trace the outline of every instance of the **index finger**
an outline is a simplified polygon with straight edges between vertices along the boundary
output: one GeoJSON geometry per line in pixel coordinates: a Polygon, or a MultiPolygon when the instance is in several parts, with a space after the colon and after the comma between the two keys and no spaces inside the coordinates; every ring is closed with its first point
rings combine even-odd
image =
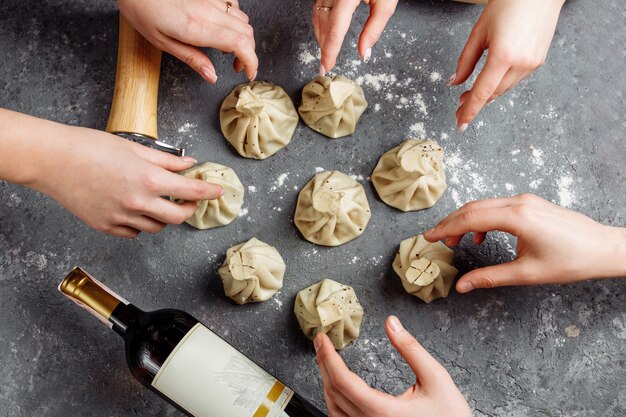
{"type": "Polygon", "coordinates": [[[335,66],[337,57],[341,49],[342,44],[351,22],[352,16],[359,4],[361,0],[345,0],[341,1],[337,1],[330,13],[326,27],[320,29],[326,32],[321,48],[321,63],[328,72],[335,66]]]}
{"type": "Polygon", "coordinates": [[[506,232],[515,235],[519,235],[520,220],[516,218],[514,211],[514,206],[508,206],[504,207],[495,207],[472,209],[454,213],[443,220],[434,228],[424,233],[424,237],[431,242],[442,240],[451,237],[462,236],[470,232],[487,232],[495,230],[506,232]]]}
{"type": "Polygon", "coordinates": [[[509,69],[509,65],[490,54],[488,54],[486,63],[476,80],[466,100],[462,103],[457,112],[457,125],[460,132],[464,132],[473,119],[489,100],[509,69]]]}

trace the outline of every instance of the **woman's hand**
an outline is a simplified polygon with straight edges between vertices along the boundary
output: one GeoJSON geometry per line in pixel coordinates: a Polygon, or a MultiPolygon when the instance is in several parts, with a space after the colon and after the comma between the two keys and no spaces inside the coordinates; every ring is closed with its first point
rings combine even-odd
{"type": "Polygon", "coordinates": [[[0,109],[0,126],[4,126],[0,134],[0,179],[30,187],[49,195],[94,229],[125,238],[133,238],[142,231],[153,233],[160,231],[166,224],[179,224],[191,217],[196,209],[198,200],[219,198],[223,192],[221,187],[199,180],[187,178],[176,173],[192,166],[195,160],[189,157],[178,157],[131,142],[111,134],[91,129],[68,126],[0,109]],[[187,201],[180,205],[161,197],[170,196],[187,201]]]}
{"type": "Polygon", "coordinates": [[[330,417],[472,417],[471,412],[466,401],[443,366],[436,361],[403,327],[397,317],[389,316],[386,327],[389,339],[400,354],[407,362],[416,376],[416,383],[399,396],[383,393],[371,388],[359,377],[348,369],[326,335],[322,333],[318,334],[314,341],[318,362],[324,385],[324,395],[330,417]]]}
{"type": "Polygon", "coordinates": [[[485,50],[489,49],[485,65],[471,89],[460,96],[460,105],[456,113],[457,125],[460,132],[464,132],[482,108],[496,98],[504,94],[542,65],[545,61],[550,44],[554,34],[561,8],[565,0],[490,0],[471,33],[458,62],[456,72],[449,78],[448,85],[459,85],[465,82],[472,73],[485,50]]]}
{"type": "Polygon", "coordinates": [[[237,0],[231,0],[232,8],[227,7],[227,1],[217,0],[117,0],[121,13],[131,24],[138,31],[155,46],[173,55],[187,64],[209,82],[214,84],[217,80],[217,74],[214,66],[208,57],[198,47],[211,47],[227,53],[233,53],[236,57],[233,65],[236,72],[240,72],[243,68],[249,81],[255,79],[259,64],[255,51],[255,42],[252,28],[248,23],[248,16],[240,10],[237,0]]]}
{"type": "Polygon", "coordinates": [[[466,233],[474,232],[473,243],[480,244],[486,239],[486,233],[495,230],[506,232],[517,237],[517,258],[512,262],[476,269],[464,275],[456,285],[457,291],[463,293],[479,288],[491,288],[500,286],[546,284],[563,284],[589,279],[626,276],[626,229],[602,225],[583,215],[551,203],[531,194],[525,194],[514,197],[489,199],[468,203],[444,219],[433,229],[423,234],[427,240],[433,242],[445,239],[447,246],[457,246],[466,233]]]}
{"type": "MultiPolygon", "coordinates": [[[[321,50],[320,75],[324,75],[335,67],[337,57],[341,49],[342,44],[351,22],[353,15],[361,0],[315,0],[313,7],[313,24],[317,40],[321,50]]],[[[370,5],[370,14],[361,33],[358,45],[358,53],[366,64],[371,57],[373,47],[381,35],[385,27],[395,10],[398,0],[362,0],[370,5]]]]}

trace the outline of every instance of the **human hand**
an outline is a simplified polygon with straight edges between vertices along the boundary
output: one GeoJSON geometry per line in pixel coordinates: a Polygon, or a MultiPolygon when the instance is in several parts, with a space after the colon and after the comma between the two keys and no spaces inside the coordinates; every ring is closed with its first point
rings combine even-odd
{"type": "MultiPolygon", "coordinates": [[[[37,171],[33,176],[32,182],[25,184],[49,195],[92,228],[116,236],[128,238],[136,237],[140,232],[157,233],[167,224],[180,224],[192,216],[196,209],[198,200],[219,198],[224,191],[220,187],[201,180],[191,179],[174,173],[191,167],[195,161],[192,157],[178,157],[131,142],[108,133],[90,129],[66,126],[45,121],[46,133],[56,139],[53,147],[37,164],[37,171]],[[170,196],[186,200],[182,205],[161,197],[170,196]]],[[[33,127],[34,135],[40,129],[33,127]]]]}
{"type": "Polygon", "coordinates": [[[458,62],[456,71],[450,78],[447,84],[456,86],[465,82],[473,72],[485,50],[489,49],[485,65],[471,89],[460,96],[460,105],[456,113],[457,125],[460,132],[464,132],[482,108],[498,97],[504,94],[542,65],[545,61],[550,44],[553,37],[561,8],[565,0],[493,0],[488,3],[472,31],[458,62]]]}
{"type": "Polygon", "coordinates": [[[259,64],[255,51],[255,42],[252,28],[248,23],[248,16],[239,9],[238,0],[231,0],[232,5],[227,14],[227,2],[220,0],[116,0],[120,11],[133,27],[156,47],[173,55],[191,67],[210,83],[217,82],[217,73],[210,59],[198,47],[211,47],[227,53],[233,53],[236,58],[233,64],[235,71],[240,72],[243,68],[249,81],[255,79],[259,64]]]}
{"type": "Polygon", "coordinates": [[[476,269],[464,275],[456,284],[457,291],[463,293],[479,288],[491,288],[501,286],[569,283],[589,279],[626,276],[626,229],[602,225],[583,215],[556,205],[531,194],[526,194],[513,197],[487,199],[469,203],[452,213],[423,235],[428,241],[433,242],[445,239],[446,246],[457,246],[466,233],[474,232],[473,242],[480,245],[486,238],[486,233],[495,230],[506,232],[517,237],[517,258],[512,262],[476,269]]]}
{"type": "Polygon", "coordinates": [[[314,341],[318,362],[324,385],[324,395],[330,417],[471,417],[472,414],[466,401],[443,366],[436,361],[403,327],[397,317],[391,316],[387,319],[386,328],[389,339],[400,354],[407,362],[416,376],[416,383],[399,396],[395,396],[380,392],[370,387],[359,377],[349,370],[325,334],[319,332],[314,341]]]}
{"type": "MultiPolygon", "coordinates": [[[[350,25],[353,15],[361,0],[315,0],[313,7],[313,24],[317,40],[321,50],[320,75],[324,75],[333,69],[344,39],[350,25]]],[[[370,14],[361,33],[358,45],[358,53],[366,64],[371,58],[372,48],[378,40],[395,10],[398,0],[362,0],[370,6],[370,14]]]]}

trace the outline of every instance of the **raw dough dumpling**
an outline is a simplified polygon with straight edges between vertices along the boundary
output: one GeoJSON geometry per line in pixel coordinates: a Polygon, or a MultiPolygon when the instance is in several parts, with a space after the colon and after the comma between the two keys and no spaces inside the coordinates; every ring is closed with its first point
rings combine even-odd
{"type": "Polygon", "coordinates": [[[331,138],[336,138],[353,134],[356,128],[356,124],[368,105],[362,88],[355,82],[343,76],[336,75],[331,77],[319,76],[305,86],[302,92],[302,102],[298,110],[303,120],[310,128],[331,138]]]}
{"type": "Polygon", "coordinates": [[[225,294],[238,304],[265,301],[275,294],[283,285],[283,279],[286,266],[279,252],[273,247],[255,238],[253,238],[246,242],[232,247],[227,250],[226,258],[219,271],[223,283],[225,294]]]}
{"type": "Polygon", "coordinates": [[[401,241],[399,250],[393,262],[393,269],[399,276],[406,291],[428,303],[438,298],[443,298],[447,296],[458,271],[453,265],[454,252],[441,242],[430,243],[421,235],[401,241]]]}
{"type": "Polygon", "coordinates": [[[223,196],[215,200],[203,200],[198,202],[198,206],[193,216],[187,220],[187,223],[199,229],[205,229],[227,225],[237,218],[244,199],[244,187],[234,171],[230,168],[213,162],[206,162],[180,173],[186,177],[203,180],[210,183],[219,185],[223,188],[224,192],[223,196]]]}
{"type": "Polygon", "coordinates": [[[422,140],[408,139],[396,147],[385,153],[380,159],[371,176],[373,184],[380,197],[386,204],[404,211],[419,210],[432,207],[447,188],[443,163],[444,152],[436,142],[429,140],[422,140]]]}
{"type": "Polygon", "coordinates": [[[305,238],[311,242],[326,246],[337,246],[352,240],[361,235],[369,221],[371,214],[366,195],[363,186],[350,177],[338,171],[319,172],[301,191],[298,198],[294,219],[295,224],[305,238]]]}
{"type": "Polygon", "coordinates": [[[220,112],[220,123],[223,134],[240,155],[247,158],[264,159],[271,156],[284,147],[290,142],[298,122],[298,115],[290,98],[282,88],[265,82],[256,81],[237,86],[226,98],[222,104],[220,112]]]}
{"type": "Polygon", "coordinates": [[[315,284],[302,290],[297,294],[294,311],[300,326],[306,337],[313,340],[318,333],[326,333],[337,350],[342,349],[358,337],[364,312],[362,307],[352,287],[345,285],[329,279],[325,279],[315,284]]]}

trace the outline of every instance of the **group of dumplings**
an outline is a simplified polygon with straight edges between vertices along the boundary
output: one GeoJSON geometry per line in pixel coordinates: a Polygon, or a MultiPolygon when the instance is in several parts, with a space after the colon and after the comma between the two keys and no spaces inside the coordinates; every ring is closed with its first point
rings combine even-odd
{"type": "Polygon", "coordinates": [[[304,87],[302,94],[302,103],[297,112],[290,98],[281,87],[261,81],[255,81],[237,86],[223,101],[220,111],[220,125],[224,136],[240,155],[247,158],[266,159],[290,143],[298,122],[298,112],[306,124],[313,129],[331,138],[337,138],[354,133],[357,122],[367,107],[367,103],[362,88],[352,80],[342,76],[319,76],[304,87]]]}
{"type": "MultiPolygon", "coordinates": [[[[298,112],[283,88],[264,82],[251,82],[237,86],[225,99],[220,109],[220,126],[225,137],[241,156],[261,160],[272,156],[290,142],[298,123],[298,114],[310,128],[331,138],[337,138],[354,133],[357,122],[368,106],[362,88],[353,81],[341,76],[316,78],[304,87],[298,112]]],[[[306,240],[319,245],[338,246],[357,238],[363,233],[371,217],[370,207],[363,186],[351,177],[339,171],[324,171],[316,174],[300,191],[294,216],[294,223],[306,240]]],[[[442,149],[435,141],[408,139],[382,155],[371,175],[372,183],[383,203],[403,211],[422,210],[433,206],[446,189],[442,149]]],[[[294,311],[303,333],[312,340],[320,331],[328,335],[336,349],[341,349],[358,337],[364,311],[353,288],[327,278],[300,291],[296,298],[294,311]]],[[[227,250],[226,258],[219,270],[225,294],[238,304],[266,301],[282,288],[286,265],[277,249],[262,241],[253,238],[227,250]]],[[[429,243],[421,234],[401,242],[393,267],[406,291],[428,303],[437,298],[446,297],[458,272],[453,265],[453,251],[442,243],[429,243]]],[[[238,217],[244,198],[244,187],[232,168],[206,161],[180,174],[220,185],[225,191],[220,199],[199,201],[197,210],[187,222],[200,230],[226,225],[238,217]]]]}

